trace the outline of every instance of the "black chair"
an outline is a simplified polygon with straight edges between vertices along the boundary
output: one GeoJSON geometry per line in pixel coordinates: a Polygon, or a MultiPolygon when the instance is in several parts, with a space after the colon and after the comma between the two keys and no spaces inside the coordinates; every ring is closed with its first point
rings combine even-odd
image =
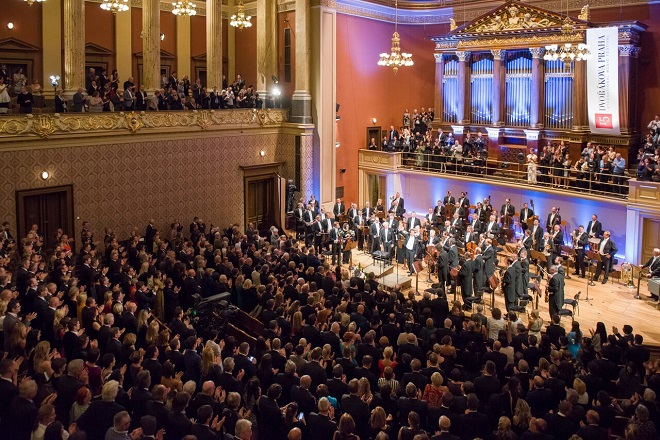
{"type": "Polygon", "coordinates": [[[571,306],[572,310],[565,307],[558,311],[558,315],[560,318],[564,316],[570,316],[573,322],[575,314],[577,308],[579,313],[579,299],[582,292],[578,292],[573,299],[564,299],[564,306],[571,306]]]}

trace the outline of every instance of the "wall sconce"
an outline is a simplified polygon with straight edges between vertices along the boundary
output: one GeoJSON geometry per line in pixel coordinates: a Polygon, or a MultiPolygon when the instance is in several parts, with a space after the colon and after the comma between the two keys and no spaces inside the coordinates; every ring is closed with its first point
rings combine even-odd
{"type": "Polygon", "coordinates": [[[14,28],[14,24],[13,22],[9,22],[7,25],[7,27],[10,31],[11,30],[14,28]]]}
{"type": "Polygon", "coordinates": [[[50,175],[48,171],[45,170],[41,172],[40,176],[44,181],[49,179],[50,175]]]}
{"type": "Polygon", "coordinates": [[[342,144],[338,141],[336,141],[335,146],[337,148],[339,148],[341,145],[342,144]]]}
{"type": "MultiPolygon", "coordinates": [[[[163,41],[164,41],[165,37],[165,35],[166,34],[162,33],[160,35],[160,40],[163,41]]],[[[144,39],[144,31],[141,31],[140,36],[140,38],[144,39]]]]}
{"type": "Polygon", "coordinates": [[[261,158],[265,157],[265,153],[266,154],[264,150],[260,150],[259,154],[261,158]]]}
{"type": "Polygon", "coordinates": [[[372,124],[375,125],[377,121],[378,120],[374,117],[373,119],[372,117],[372,124]]]}

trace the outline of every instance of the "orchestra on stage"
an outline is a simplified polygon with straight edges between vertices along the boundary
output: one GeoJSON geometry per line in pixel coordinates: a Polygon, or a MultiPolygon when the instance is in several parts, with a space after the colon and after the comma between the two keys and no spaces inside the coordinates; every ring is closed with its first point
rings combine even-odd
{"type": "MultiPolygon", "coordinates": [[[[582,225],[570,232],[565,230],[560,207],[556,206],[543,218],[535,209],[532,198],[518,210],[507,198],[499,209],[493,205],[490,195],[472,206],[467,191],[456,197],[449,192],[423,215],[406,211],[404,199],[399,192],[389,198],[389,208],[379,199],[373,208],[368,201],[360,210],[356,203],[346,204],[338,197],[331,212],[326,212],[315,199],[299,202],[294,212],[297,237],[315,250],[331,257],[333,264],[352,264],[352,249],[369,254],[376,260],[397,261],[411,275],[426,271],[426,281],[442,287],[448,292],[461,294],[465,308],[484,301],[484,294],[491,294],[499,288],[504,296],[507,311],[523,311],[526,305],[541,296],[540,281],[546,281],[545,296],[552,315],[564,306],[564,281],[573,275],[587,280],[591,287],[598,279],[604,284],[609,281],[618,247],[595,213],[587,225],[582,225]],[[535,273],[530,272],[530,267],[536,267],[535,273]],[[517,241],[515,231],[520,232],[517,241]]],[[[660,275],[660,250],[654,258],[639,268],[660,275]]]]}

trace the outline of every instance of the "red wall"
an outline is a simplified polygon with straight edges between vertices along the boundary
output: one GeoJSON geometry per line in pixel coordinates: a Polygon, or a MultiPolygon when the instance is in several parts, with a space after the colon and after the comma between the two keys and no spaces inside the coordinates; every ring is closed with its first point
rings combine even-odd
{"type": "MultiPolygon", "coordinates": [[[[252,17],[252,27],[235,31],[235,72],[243,77],[247,85],[251,84],[256,86],[256,61],[257,47],[256,30],[258,17],[252,17]]],[[[230,83],[236,78],[227,78],[230,83]]]]}
{"type": "MultiPolygon", "coordinates": [[[[100,8],[99,4],[95,3],[87,3],[85,9],[85,43],[92,43],[114,52],[115,50],[115,15],[100,8]]],[[[109,67],[110,70],[114,69],[115,60],[111,60],[109,67]]],[[[128,78],[128,72],[120,72],[124,77],[128,78]]]]}
{"type": "MultiPolygon", "coordinates": [[[[3,1],[0,16],[0,40],[12,38],[25,42],[38,48],[42,48],[42,36],[40,22],[41,24],[42,9],[40,5],[36,4],[30,7],[28,4],[22,1],[3,1]],[[9,22],[14,23],[14,28],[11,30],[6,27],[9,22]]],[[[24,73],[31,76],[28,80],[28,84],[36,77],[41,82],[43,77],[42,70],[42,59],[41,52],[34,52],[19,53],[13,52],[4,52],[0,53],[0,58],[9,62],[13,59],[23,61],[30,58],[33,62],[32,71],[24,73]]]]}
{"type": "Polygon", "coordinates": [[[337,124],[337,140],[341,145],[337,150],[337,186],[344,186],[345,201],[358,201],[358,174],[357,170],[358,150],[366,146],[366,128],[372,125],[371,119],[375,117],[378,125],[387,130],[391,124],[398,128],[402,123],[402,115],[406,107],[411,113],[414,109],[433,107],[434,93],[435,60],[433,55],[434,45],[426,36],[447,32],[447,26],[399,26],[402,52],[412,53],[414,66],[400,68],[396,76],[391,68],[377,66],[380,52],[390,52],[393,24],[341,14],[337,14],[336,96],[341,119],[337,124]],[[346,173],[340,173],[339,169],[346,169],[346,173]]]}

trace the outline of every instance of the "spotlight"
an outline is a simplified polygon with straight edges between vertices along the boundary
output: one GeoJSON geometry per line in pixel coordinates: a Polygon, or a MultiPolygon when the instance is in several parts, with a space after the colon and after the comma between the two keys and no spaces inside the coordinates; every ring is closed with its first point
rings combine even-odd
{"type": "Polygon", "coordinates": [[[165,37],[165,35],[166,34],[162,33],[160,35],[160,40],[163,41],[164,41],[165,37]]]}
{"type": "Polygon", "coordinates": [[[11,30],[15,27],[14,26],[13,22],[9,22],[7,25],[7,27],[10,31],[11,30]]]}
{"type": "Polygon", "coordinates": [[[41,172],[41,178],[44,180],[48,180],[50,176],[49,172],[45,170],[41,172]]]}
{"type": "Polygon", "coordinates": [[[279,82],[278,78],[274,75],[272,75],[271,78],[274,84],[278,84],[279,82]]]}
{"type": "Polygon", "coordinates": [[[274,96],[279,97],[281,94],[281,89],[280,91],[279,87],[275,87],[272,92],[274,96]]]}
{"type": "Polygon", "coordinates": [[[265,157],[265,153],[266,154],[264,150],[260,150],[259,154],[261,157],[265,157]]]}
{"type": "Polygon", "coordinates": [[[377,121],[378,120],[374,117],[373,119],[372,117],[372,124],[375,125],[377,121]]]}
{"type": "Polygon", "coordinates": [[[342,144],[338,141],[336,141],[335,146],[337,148],[339,148],[341,145],[342,144]]]}

